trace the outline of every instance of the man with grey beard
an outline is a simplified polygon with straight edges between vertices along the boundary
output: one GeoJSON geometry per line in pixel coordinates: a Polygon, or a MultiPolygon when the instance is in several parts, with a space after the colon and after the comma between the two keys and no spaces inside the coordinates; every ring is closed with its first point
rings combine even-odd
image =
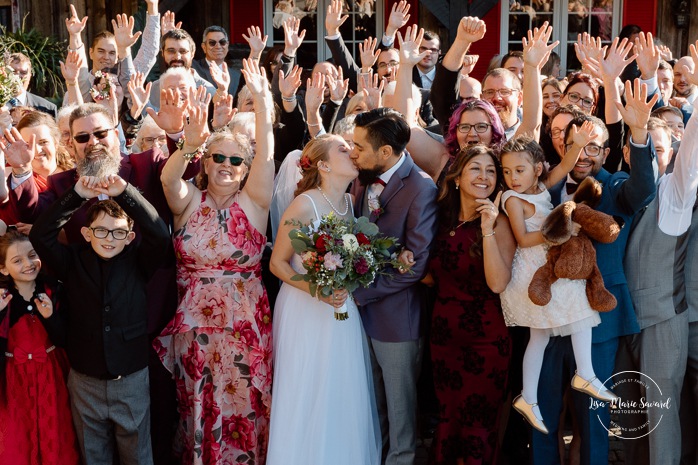
{"type": "MultiPolygon", "coordinates": [[[[41,193],[32,173],[31,163],[36,149],[32,147],[33,141],[24,141],[16,129],[5,133],[9,142],[3,150],[12,171],[9,201],[21,221],[30,224],[57,199],[74,186],[79,177],[84,175],[100,177],[115,173],[138,189],[147,200],[155,207],[166,224],[172,225],[172,216],[164,196],[159,176],[168,158],[156,147],[145,152],[128,155],[120,153],[117,129],[110,111],[103,106],[91,102],[79,106],[70,115],[70,130],[78,168],[54,174],[47,178],[48,188],[41,193]]],[[[151,355],[150,378],[151,397],[151,435],[156,463],[167,463],[173,439],[169,434],[177,419],[175,392],[170,376],[153,351],[151,355]],[[166,456],[158,460],[160,453],[166,456]]],[[[171,247],[169,264],[159,269],[149,283],[147,293],[149,310],[147,332],[152,337],[157,336],[173,315],[177,304],[177,291],[175,279],[174,254],[171,247]]],[[[87,224],[86,211],[97,199],[85,202],[81,208],[74,213],[64,228],[68,242],[75,243],[83,241],[79,228],[87,224]]],[[[193,163],[183,177],[188,180],[198,172],[198,163],[193,163]]],[[[182,128],[164,128],[170,135],[179,132],[182,128]]],[[[161,124],[166,120],[161,114],[159,120],[161,124]]]]}

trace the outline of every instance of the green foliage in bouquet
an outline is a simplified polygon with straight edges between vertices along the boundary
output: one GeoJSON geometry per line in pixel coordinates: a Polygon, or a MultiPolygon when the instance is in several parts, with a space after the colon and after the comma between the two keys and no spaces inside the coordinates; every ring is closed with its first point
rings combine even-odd
{"type": "Polygon", "coordinates": [[[32,92],[44,96],[48,96],[55,101],[64,94],[63,80],[61,75],[59,61],[64,60],[67,50],[65,41],[52,36],[45,37],[35,29],[27,30],[25,26],[26,16],[25,16],[21,29],[15,32],[8,32],[5,27],[0,26],[0,54],[6,54],[20,52],[28,56],[32,64],[33,85],[32,92]]]}

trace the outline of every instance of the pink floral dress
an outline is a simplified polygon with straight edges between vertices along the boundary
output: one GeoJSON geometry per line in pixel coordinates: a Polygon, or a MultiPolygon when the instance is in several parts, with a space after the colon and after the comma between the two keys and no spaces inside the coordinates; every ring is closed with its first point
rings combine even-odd
{"type": "Polygon", "coordinates": [[[271,400],[272,352],[271,314],[266,293],[262,285],[260,260],[266,243],[266,237],[252,226],[236,201],[229,209],[216,211],[204,203],[207,193],[203,192],[200,206],[191,216],[184,227],[175,233],[174,242],[178,265],[177,272],[179,305],[175,316],[154,343],[163,364],[172,373],[176,383],[180,420],[177,443],[183,446],[183,464],[265,464],[271,400]]]}

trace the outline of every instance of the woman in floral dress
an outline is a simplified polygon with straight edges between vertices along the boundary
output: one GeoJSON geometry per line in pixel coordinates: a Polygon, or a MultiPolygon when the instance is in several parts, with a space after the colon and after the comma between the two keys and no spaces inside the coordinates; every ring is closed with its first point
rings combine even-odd
{"type": "MultiPolygon", "coordinates": [[[[174,152],[162,172],[163,188],[175,220],[174,244],[178,263],[179,306],[175,316],[154,343],[159,356],[176,381],[180,420],[177,443],[183,446],[183,464],[265,464],[271,399],[272,349],[271,315],[266,293],[262,285],[260,260],[266,241],[265,234],[274,174],[272,124],[272,102],[266,78],[255,63],[245,61],[243,73],[253,94],[256,117],[257,150],[253,160],[249,141],[243,136],[222,132],[208,137],[207,116],[208,97],[202,91],[190,96],[189,122],[185,127],[185,142],[181,150],[174,152]],[[181,179],[187,165],[204,141],[207,146],[201,159],[201,172],[197,178],[198,187],[181,179]],[[239,188],[247,178],[244,189],[239,188]]],[[[179,105],[174,99],[166,98],[163,105],[179,105]]]]}

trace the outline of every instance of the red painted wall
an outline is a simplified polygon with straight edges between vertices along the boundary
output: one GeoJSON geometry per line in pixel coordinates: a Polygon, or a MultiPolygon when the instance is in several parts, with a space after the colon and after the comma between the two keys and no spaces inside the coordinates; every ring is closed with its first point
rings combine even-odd
{"type": "Polygon", "coordinates": [[[490,59],[495,55],[500,53],[500,44],[501,22],[500,20],[501,2],[500,2],[488,12],[483,19],[486,24],[486,34],[484,39],[475,43],[467,53],[480,56],[471,77],[481,80],[484,76],[488,67],[490,59]]]}
{"type": "MultiPolygon", "coordinates": [[[[246,33],[248,27],[254,25],[258,25],[263,29],[264,22],[263,7],[264,0],[230,0],[230,38],[232,43],[246,43],[241,34],[246,33]]],[[[265,34],[264,30],[261,34],[265,34]]]]}
{"type": "MultiPolygon", "coordinates": [[[[625,0],[624,2],[622,19],[621,23],[621,27],[628,24],[635,24],[641,27],[643,31],[656,34],[657,18],[658,0],[625,0]]],[[[670,8],[670,1],[662,1],[662,8],[670,8]]]]}

